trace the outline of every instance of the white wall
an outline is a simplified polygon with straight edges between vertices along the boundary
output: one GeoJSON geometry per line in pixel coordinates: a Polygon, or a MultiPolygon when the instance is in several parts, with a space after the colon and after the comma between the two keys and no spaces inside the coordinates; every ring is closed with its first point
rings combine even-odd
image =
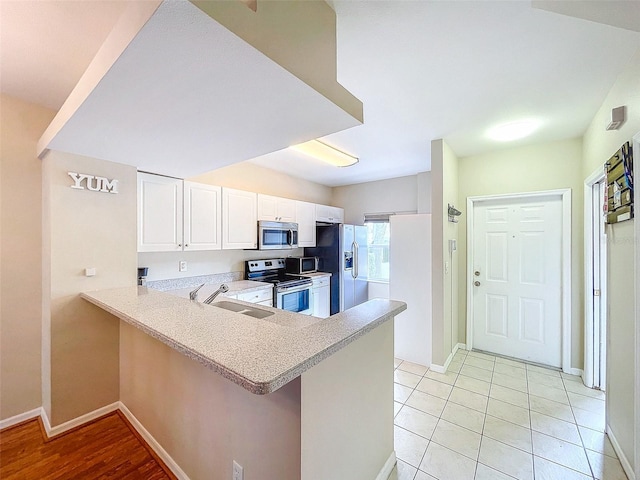
{"type": "MultiPolygon", "coordinates": [[[[363,225],[364,214],[377,213],[406,212],[418,212],[418,194],[424,195],[424,191],[429,185],[430,173],[426,172],[419,175],[414,175],[333,188],[332,204],[344,208],[345,212],[345,223],[359,225],[363,225]]],[[[421,204],[424,211],[430,206],[428,201],[422,199],[421,204]]],[[[430,213],[426,211],[422,213],[430,213]]]]}
{"type": "MultiPolygon", "coordinates": [[[[608,299],[607,398],[607,426],[618,442],[629,464],[634,465],[634,452],[640,448],[639,439],[634,439],[634,387],[638,373],[633,361],[635,349],[633,333],[640,319],[634,318],[634,300],[637,301],[638,285],[634,286],[634,272],[630,267],[632,260],[639,250],[638,239],[634,234],[634,223],[639,220],[635,219],[607,227],[608,257],[608,299]]],[[[640,129],[640,51],[638,51],[618,78],[584,135],[583,144],[584,157],[582,178],[586,178],[594,171],[600,168],[623,143],[630,140],[640,129]],[[605,127],[611,121],[611,109],[622,105],[627,106],[627,121],[619,131],[606,131],[605,127]]],[[[640,162],[638,152],[634,152],[634,172],[637,183],[640,162]]],[[[635,465],[637,478],[640,478],[640,465],[635,465]]],[[[638,214],[638,205],[636,205],[636,217],[638,214]]],[[[640,422],[640,416],[635,421],[640,422]]]]}
{"type": "Polygon", "coordinates": [[[407,303],[407,309],[396,317],[394,335],[395,354],[397,358],[426,366],[431,365],[432,359],[432,250],[431,246],[432,236],[432,214],[417,214],[415,215],[399,215],[391,217],[390,222],[391,231],[390,254],[390,274],[389,291],[390,297],[407,303]]]}

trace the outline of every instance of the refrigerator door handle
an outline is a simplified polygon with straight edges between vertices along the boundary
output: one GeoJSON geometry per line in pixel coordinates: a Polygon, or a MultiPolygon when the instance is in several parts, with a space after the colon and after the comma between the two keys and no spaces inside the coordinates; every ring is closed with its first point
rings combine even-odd
{"type": "Polygon", "coordinates": [[[358,276],[358,250],[359,246],[357,242],[354,241],[352,244],[353,259],[353,263],[352,276],[355,280],[358,276]]]}

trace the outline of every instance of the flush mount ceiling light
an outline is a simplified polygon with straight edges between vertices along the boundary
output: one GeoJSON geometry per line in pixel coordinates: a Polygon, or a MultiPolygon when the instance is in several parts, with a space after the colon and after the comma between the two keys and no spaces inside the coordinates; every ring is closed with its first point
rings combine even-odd
{"type": "Polygon", "coordinates": [[[349,154],[317,140],[316,139],[290,147],[295,150],[323,161],[335,166],[342,167],[351,166],[359,162],[359,158],[349,154]]]}
{"type": "Polygon", "coordinates": [[[503,142],[515,140],[528,136],[538,129],[540,122],[535,120],[523,120],[521,121],[511,122],[494,127],[487,132],[488,137],[494,140],[503,142]]]}

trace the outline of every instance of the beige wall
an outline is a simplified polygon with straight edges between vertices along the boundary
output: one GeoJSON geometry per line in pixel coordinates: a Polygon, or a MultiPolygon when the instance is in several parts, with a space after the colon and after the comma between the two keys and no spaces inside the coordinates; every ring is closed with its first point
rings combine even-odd
{"type": "Polygon", "coordinates": [[[2,234],[0,238],[0,312],[0,420],[40,407],[42,403],[41,394],[41,344],[42,288],[40,275],[41,265],[42,179],[41,162],[36,155],[36,142],[56,112],[2,94],[0,98],[0,230],[2,234]]]}
{"type": "MultiPolygon", "coordinates": [[[[333,200],[332,204],[345,209],[345,223],[359,225],[363,224],[364,214],[371,213],[414,212],[418,210],[418,179],[416,175],[408,176],[337,187],[333,187],[333,200]]],[[[425,172],[421,178],[430,176],[429,172],[425,172]]]]}
{"type": "MultiPolygon", "coordinates": [[[[302,480],[357,479],[375,480],[394,450],[393,417],[393,385],[390,380],[393,375],[392,359],[394,354],[394,319],[384,323],[302,374],[301,379],[301,432],[302,480]]],[[[288,480],[296,477],[280,477],[288,480]]]]}
{"type": "Polygon", "coordinates": [[[332,101],[359,121],[363,121],[363,104],[337,82],[336,29],[336,15],[332,8],[324,1],[309,1],[299,0],[279,1],[257,0],[257,8],[255,12],[242,3],[233,1],[215,2],[204,0],[190,0],[198,7],[240,37],[332,101]]]}
{"type": "Polygon", "coordinates": [[[432,140],[431,147],[432,177],[432,295],[432,330],[433,334],[432,363],[439,366],[444,366],[453,348],[458,342],[458,333],[456,314],[456,307],[452,303],[457,294],[456,275],[453,270],[452,261],[456,261],[455,254],[450,258],[448,250],[448,240],[457,238],[458,225],[448,222],[447,214],[448,204],[458,205],[458,159],[448,145],[442,139],[432,140]]]}
{"type": "MultiPolygon", "coordinates": [[[[634,319],[634,298],[637,302],[638,285],[634,286],[634,273],[630,267],[634,254],[638,254],[639,240],[634,235],[634,222],[639,221],[636,219],[607,227],[608,268],[607,291],[608,296],[607,403],[607,423],[620,445],[629,463],[634,466],[634,453],[640,446],[634,442],[634,389],[636,372],[634,366],[634,335],[635,325],[640,319],[634,319]]],[[[622,145],[640,131],[640,49],[629,63],[627,69],[621,73],[593,120],[584,136],[583,142],[584,158],[583,179],[601,167],[622,145]],[[627,121],[619,131],[606,131],[605,128],[611,119],[611,109],[625,104],[627,108],[627,121]]],[[[638,152],[634,152],[636,180],[638,177],[638,152]]]]}
{"type": "MultiPolygon", "coordinates": [[[[192,480],[232,478],[232,463],[235,459],[244,469],[244,478],[269,480],[300,479],[300,459],[300,379],[296,379],[275,392],[265,395],[256,395],[227,380],[198,363],[121,321],[120,360],[120,399],[192,480]]],[[[110,321],[118,323],[114,316],[110,321]]]]}
{"type": "Polygon", "coordinates": [[[571,366],[575,368],[582,368],[583,362],[583,205],[582,148],[580,139],[568,140],[502,150],[478,156],[462,158],[459,163],[459,201],[463,212],[459,225],[458,256],[460,260],[458,265],[459,285],[459,337],[461,342],[465,342],[466,334],[466,305],[467,286],[471,280],[466,277],[467,246],[466,241],[467,230],[466,228],[467,216],[471,213],[466,211],[466,197],[477,196],[538,191],[566,188],[570,188],[572,192],[572,268],[571,313],[572,335],[571,343],[572,347],[571,366]]]}
{"type": "Polygon", "coordinates": [[[44,391],[51,397],[44,400],[51,425],[55,426],[119,400],[119,374],[118,367],[119,323],[102,310],[79,298],[78,294],[82,291],[136,285],[136,197],[137,181],[135,168],[80,156],[51,151],[43,159],[43,180],[45,193],[43,215],[50,230],[46,232],[44,250],[50,252],[50,262],[43,262],[43,277],[50,280],[50,310],[43,312],[44,343],[50,342],[50,378],[44,378],[44,391]],[[119,194],[114,194],[69,188],[74,183],[68,175],[69,171],[101,176],[119,180],[119,194]],[[84,275],[84,268],[96,268],[96,275],[90,278],[84,275]]]}
{"type": "Polygon", "coordinates": [[[242,162],[208,172],[204,174],[189,178],[191,181],[232,188],[315,203],[331,205],[332,189],[324,185],[291,176],[281,172],[267,168],[248,162],[242,162]]]}

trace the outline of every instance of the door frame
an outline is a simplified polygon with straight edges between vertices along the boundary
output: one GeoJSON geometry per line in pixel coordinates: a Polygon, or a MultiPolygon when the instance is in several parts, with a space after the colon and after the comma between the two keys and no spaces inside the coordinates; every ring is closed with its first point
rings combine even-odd
{"type": "Polygon", "coordinates": [[[596,325],[593,314],[594,304],[593,292],[594,288],[593,280],[594,270],[592,261],[594,254],[593,229],[594,225],[593,218],[593,186],[605,178],[604,168],[597,169],[585,179],[584,186],[584,273],[585,277],[584,288],[585,311],[584,356],[584,362],[583,381],[586,387],[593,388],[594,384],[594,349],[592,341],[594,338],[596,325]]]}
{"type": "MultiPolygon", "coordinates": [[[[640,479],[640,297],[637,292],[639,291],[640,285],[640,218],[637,217],[638,213],[638,206],[640,206],[640,190],[635,182],[634,194],[635,222],[635,269],[635,323],[636,327],[635,338],[636,347],[635,372],[636,377],[635,382],[635,429],[634,442],[636,479],[640,479]]],[[[633,136],[633,149],[637,159],[640,151],[640,131],[633,136]]],[[[634,181],[637,181],[640,161],[636,160],[634,167],[634,181]]]]}
{"type": "MultiPolygon", "coordinates": [[[[572,369],[571,364],[571,354],[572,324],[571,313],[572,309],[571,288],[572,277],[571,266],[571,210],[572,206],[571,189],[561,189],[507,194],[467,197],[467,271],[466,282],[473,278],[473,270],[474,260],[473,255],[474,233],[473,223],[475,205],[484,202],[500,200],[524,200],[547,196],[560,197],[562,204],[562,231],[561,236],[562,248],[561,283],[562,287],[561,302],[561,316],[562,346],[561,359],[563,372],[576,375],[583,373],[578,369],[572,369]]],[[[473,347],[473,289],[467,287],[467,319],[466,348],[470,351],[473,347]]]]}

